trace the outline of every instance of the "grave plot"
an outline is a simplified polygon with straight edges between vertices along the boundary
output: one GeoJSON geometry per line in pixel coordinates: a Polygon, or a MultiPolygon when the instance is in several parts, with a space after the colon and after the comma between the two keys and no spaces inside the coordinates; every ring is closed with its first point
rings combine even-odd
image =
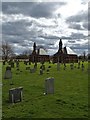
{"type": "Polygon", "coordinates": [[[75,69],[74,68],[74,64],[72,62],[70,65],[71,70],[75,69]]]}
{"type": "Polygon", "coordinates": [[[43,70],[41,68],[40,70],[40,75],[42,75],[43,74],[43,70]]]}
{"type": "Polygon", "coordinates": [[[30,67],[26,67],[26,70],[30,70],[30,67]]]}
{"type": "Polygon", "coordinates": [[[6,69],[4,76],[4,79],[9,79],[10,81],[10,85],[13,85],[12,76],[11,67],[7,66],[6,69]]]}
{"type": "Polygon", "coordinates": [[[45,81],[45,94],[54,94],[54,78],[47,78],[45,81]]]}
{"type": "Polygon", "coordinates": [[[17,87],[19,88],[13,88],[9,90],[9,101],[10,103],[14,103],[22,101],[22,92],[23,88],[21,87],[17,87]]]}
{"type": "Polygon", "coordinates": [[[82,62],[81,68],[83,72],[85,67],[83,63],[82,62]]]}
{"type": "Polygon", "coordinates": [[[30,68],[30,73],[35,73],[36,69],[34,68],[30,68]]]}
{"type": "Polygon", "coordinates": [[[57,66],[57,71],[60,71],[60,63],[58,61],[57,66]]]}

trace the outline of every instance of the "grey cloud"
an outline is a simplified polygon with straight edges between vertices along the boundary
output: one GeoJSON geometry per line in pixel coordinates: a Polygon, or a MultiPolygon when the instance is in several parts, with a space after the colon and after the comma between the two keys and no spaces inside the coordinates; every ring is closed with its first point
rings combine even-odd
{"type": "MultiPolygon", "coordinates": [[[[90,22],[88,22],[88,30],[90,30],[90,22]]],[[[87,25],[86,23],[86,27],[87,29],[87,25]]]]}
{"type": "MultiPolygon", "coordinates": [[[[51,28],[52,26],[43,25],[40,23],[39,25],[39,17],[43,17],[47,18],[52,16],[53,10],[55,10],[57,6],[65,5],[63,4],[65,3],[60,4],[62,3],[57,4],[59,3],[3,3],[3,13],[8,14],[20,14],[18,13],[24,14],[30,16],[34,16],[32,17],[38,18],[38,23],[36,18],[36,21],[31,19],[31,21],[23,20],[22,20],[15,22],[14,21],[12,22],[3,23],[2,26],[3,40],[9,41],[9,43],[13,45],[18,44],[16,45],[21,47],[20,48],[16,47],[15,48],[15,52],[19,52],[19,53],[23,51],[23,50],[33,46],[33,42],[35,42],[38,44],[36,45],[41,45],[45,47],[48,51],[48,49],[52,50],[56,50],[59,48],[55,47],[54,46],[55,42],[61,38],[64,42],[64,40],[68,40],[68,42],[70,45],[74,44],[73,49],[74,49],[78,50],[79,48],[84,50],[87,47],[81,46],[76,44],[76,41],[80,41],[80,39],[84,39],[88,36],[83,35],[85,34],[76,33],[72,33],[69,37],[64,36],[64,35],[59,38],[56,34],[56,36],[52,34],[53,35],[46,34],[48,28],[52,29],[55,27],[51,28]],[[27,42],[25,41],[26,39],[27,41],[27,42]]],[[[69,27],[72,27],[74,29],[81,29],[81,25],[80,27],[79,22],[83,21],[83,26],[85,30],[87,27],[86,23],[85,25],[86,19],[84,15],[87,13],[83,13],[79,16],[79,14],[75,16],[70,17],[66,20],[69,25],[69,27]],[[79,17],[78,20],[77,21],[77,17],[79,17]],[[80,17],[81,15],[83,17],[80,17]]]]}
{"type": "Polygon", "coordinates": [[[69,29],[70,28],[78,30],[83,30],[82,26],[80,24],[72,23],[69,25],[69,29]]]}
{"type": "Polygon", "coordinates": [[[88,49],[88,44],[83,45],[77,44],[73,44],[75,45],[70,48],[75,49],[88,49]]]}
{"type": "Polygon", "coordinates": [[[60,38],[64,40],[64,39],[69,40],[80,39],[78,40],[86,38],[88,36],[83,35],[85,34],[79,33],[78,32],[76,33],[72,32],[70,36],[66,37],[67,36],[61,36],[60,38]]]}
{"type": "Polygon", "coordinates": [[[89,0],[81,0],[81,4],[87,4],[89,0]]]}
{"type": "Polygon", "coordinates": [[[87,22],[83,23],[83,25],[84,29],[89,30],[90,30],[90,23],[87,22]]]}
{"type": "Polygon", "coordinates": [[[3,13],[8,14],[21,14],[19,13],[34,17],[38,18],[43,17],[48,17],[46,18],[51,17],[52,17],[52,14],[53,12],[56,8],[66,4],[67,3],[61,2],[57,3],[59,2],[16,2],[12,3],[14,2],[8,2],[10,3],[6,2],[2,4],[2,9],[3,13]]]}
{"type": "Polygon", "coordinates": [[[36,7],[35,5],[31,11],[31,16],[34,17],[38,17],[36,18],[43,17],[47,17],[45,18],[52,17],[53,10],[54,11],[57,7],[57,5],[60,5],[58,7],[63,6],[61,5],[65,5],[65,3],[63,2],[58,3],[56,2],[57,3],[53,2],[43,2],[39,4],[36,5],[36,7]]]}
{"type": "Polygon", "coordinates": [[[58,36],[50,35],[40,35],[39,37],[46,39],[52,39],[50,40],[55,39],[56,39],[56,40],[60,38],[58,36]]]}
{"type": "Polygon", "coordinates": [[[88,36],[83,35],[85,34],[79,33],[73,33],[73,31],[70,37],[73,39],[84,39],[88,36]]]}
{"type": "Polygon", "coordinates": [[[4,23],[2,26],[2,32],[3,34],[14,35],[21,35],[25,33],[26,32],[25,25],[21,22],[12,22],[14,23],[9,22],[8,23],[4,23]]]}
{"type": "Polygon", "coordinates": [[[15,2],[21,1],[22,2],[23,1],[24,3],[24,0],[2,0],[2,2],[13,2],[17,1],[15,2]]]}
{"type": "Polygon", "coordinates": [[[2,5],[2,12],[5,14],[21,14],[19,13],[23,14],[30,15],[30,11],[33,7],[35,3],[31,2],[30,3],[28,2],[3,2],[2,5]]]}
{"type": "Polygon", "coordinates": [[[69,43],[75,43],[77,41],[73,40],[68,40],[69,43]]]}
{"type": "Polygon", "coordinates": [[[80,22],[84,22],[88,21],[88,15],[87,11],[83,12],[82,11],[77,14],[78,15],[70,16],[69,19],[68,17],[66,21],[67,23],[71,23],[78,22],[76,23],[80,22]]]}
{"type": "Polygon", "coordinates": [[[69,29],[70,28],[78,30],[88,30],[87,23],[88,22],[90,17],[89,16],[90,13],[86,11],[82,11],[80,12],[76,15],[68,17],[66,20],[66,21],[69,25],[69,29]],[[82,25],[79,24],[82,23],[82,25]],[[83,26],[83,27],[82,28],[82,26],[83,26]]]}

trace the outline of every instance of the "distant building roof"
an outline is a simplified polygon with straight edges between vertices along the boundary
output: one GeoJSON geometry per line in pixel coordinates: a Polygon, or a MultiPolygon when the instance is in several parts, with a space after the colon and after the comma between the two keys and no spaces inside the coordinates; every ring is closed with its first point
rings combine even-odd
{"type": "Polygon", "coordinates": [[[39,55],[47,55],[47,52],[42,48],[40,48],[39,51],[39,55]]]}
{"type": "Polygon", "coordinates": [[[78,54],[74,52],[71,48],[67,47],[66,46],[67,52],[67,54],[72,54],[76,55],[78,54]]]}

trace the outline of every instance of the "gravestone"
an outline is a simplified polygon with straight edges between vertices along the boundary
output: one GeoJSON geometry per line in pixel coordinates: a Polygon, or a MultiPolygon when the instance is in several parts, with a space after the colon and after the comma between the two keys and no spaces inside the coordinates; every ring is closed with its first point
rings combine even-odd
{"type": "Polygon", "coordinates": [[[28,63],[28,61],[25,61],[25,65],[29,64],[28,63]]]}
{"type": "Polygon", "coordinates": [[[30,73],[35,73],[36,69],[35,68],[31,68],[33,69],[30,69],[30,73]]]}
{"type": "Polygon", "coordinates": [[[62,69],[66,70],[66,64],[64,64],[64,68],[62,69]]]}
{"type": "Polygon", "coordinates": [[[17,87],[19,88],[13,88],[9,90],[9,102],[11,103],[15,103],[21,101],[22,101],[22,92],[23,88],[21,87],[17,87]]]}
{"type": "Polygon", "coordinates": [[[45,94],[54,94],[54,78],[47,78],[45,81],[45,94]]]}
{"type": "Polygon", "coordinates": [[[70,64],[71,71],[72,70],[74,69],[74,65],[72,64],[70,64]]]}
{"type": "Polygon", "coordinates": [[[12,77],[11,67],[7,66],[6,69],[4,77],[4,79],[11,79],[12,77]]]}
{"type": "Polygon", "coordinates": [[[84,71],[84,66],[82,62],[82,66],[80,67],[82,67],[82,71],[84,71]]]}
{"type": "Polygon", "coordinates": [[[51,66],[48,66],[48,68],[51,68],[51,66]]]}
{"type": "Polygon", "coordinates": [[[37,69],[37,63],[35,63],[34,66],[35,69],[37,69]]]}
{"type": "Polygon", "coordinates": [[[5,65],[5,61],[3,61],[3,65],[5,65]]]}
{"type": "Polygon", "coordinates": [[[8,63],[8,65],[11,65],[12,60],[9,60],[8,63]]]}
{"type": "Polygon", "coordinates": [[[13,85],[12,78],[12,76],[11,67],[7,66],[6,69],[4,77],[4,79],[9,79],[11,83],[9,84],[12,85],[13,85]]]}
{"type": "Polygon", "coordinates": [[[31,65],[31,62],[29,60],[29,65],[31,65]]]}
{"type": "Polygon", "coordinates": [[[30,70],[30,67],[26,67],[26,70],[30,70]]]}
{"type": "Polygon", "coordinates": [[[60,63],[58,61],[57,66],[57,71],[60,71],[60,63]]]}
{"type": "Polygon", "coordinates": [[[11,68],[14,68],[14,62],[11,62],[11,68]]]}
{"type": "Polygon", "coordinates": [[[49,69],[45,70],[47,71],[47,74],[49,74],[49,69]]]}
{"type": "Polygon", "coordinates": [[[80,69],[80,60],[78,63],[78,69],[80,69]]]}
{"type": "Polygon", "coordinates": [[[42,75],[43,74],[43,70],[41,68],[40,70],[40,75],[42,75]]]}
{"type": "Polygon", "coordinates": [[[43,63],[42,68],[42,70],[45,70],[45,65],[43,63]]]}
{"type": "Polygon", "coordinates": [[[16,66],[18,69],[19,65],[19,61],[16,61],[16,66]]]}
{"type": "Polygon", "coordinates": [[[17,68],[17,72],[18,71],[21,69],[17,68]]]}

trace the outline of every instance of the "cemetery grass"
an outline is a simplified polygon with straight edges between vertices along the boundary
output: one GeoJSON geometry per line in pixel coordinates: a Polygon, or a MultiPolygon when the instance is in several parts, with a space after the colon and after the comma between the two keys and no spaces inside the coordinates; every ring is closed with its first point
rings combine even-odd
{"type": "MultiPolygon", "coordinates": [[[[10,80],[7,80],[3,78],[4,77],[5,69],[7,65],[3,65],[3,69],[2,79],[3,83],[2,90],[2,113],[3,119],[8,118],[27,118],[25,119],[30,118],[87,118],[88,116],[88,72],[87,70],[88,66],[88,62],[84,62],[84,64],[85,68],[83,72],[80,67],[80,69],[77,69],[77,63],[75,63],[76,69],[75,67],[72,71],[70,68],[70,64],[67,64],[67,66],[66,70],[63,70],[63,65],[61,65],[60,71],[57,71],[57,66],[58,65],[54,64],[45,63],[46,70],[49,65],[51,65],[51,66],[49,75],[45,70],[43,75],[39,75],[40,62],[39,64],[38,62],[38,67],[36,73],[30,73],[28,69],[27,71],[26,68],[22,61],[21,63],[20,61],[20,71],[18,71],[17,72],[16,67],[12,68],[12,72],[13,78],[12,77],[13,83],[15,85],[10,85],[10,80]],[[24,101],[13,104],[9,103],[9,89],[14,88],[21,87],[19,86],[23,87],[23,100],[24,101]],[[44,95],[45,89],[45,79],[49,77],[54,77],[55,81],[54,82],[55,89],[54,94],[44,95]]],[[[33,63],[29,66],[33,67],[33,63]]]]}

